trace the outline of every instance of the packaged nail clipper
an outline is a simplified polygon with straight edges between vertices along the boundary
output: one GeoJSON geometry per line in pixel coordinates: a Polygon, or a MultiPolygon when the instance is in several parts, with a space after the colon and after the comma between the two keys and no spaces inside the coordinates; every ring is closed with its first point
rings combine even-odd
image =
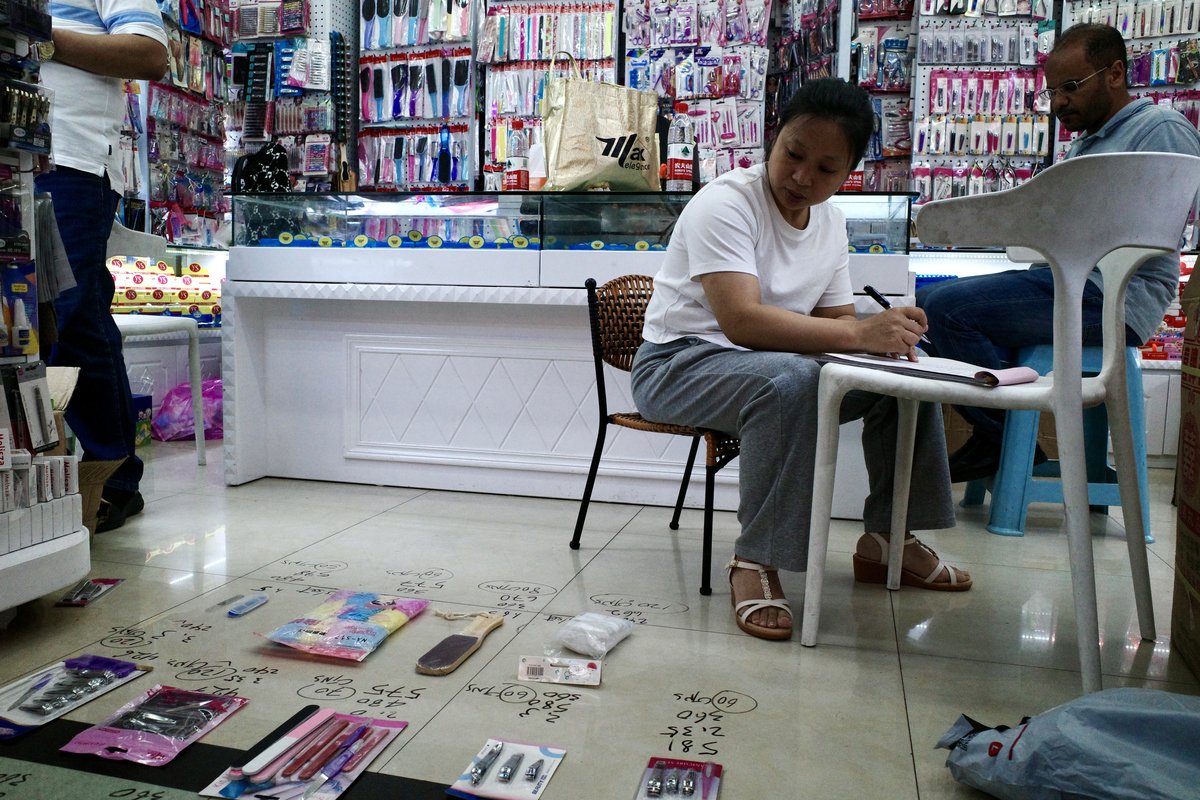
{"type": "Polygon", "coordinates": [[[452,796],[466,798],[492,798],[496,800],[530,800],[543,796],[546,785],[567,753],[563,748],[493,739],[488,739],[486,744],[452,785],[445,792],[452,796]]]}
{"type": "Polygon", "coordinates": [[[248,702],[245,698],[234,696],[219,696],[158,685],[119,709],[102,723],[81,732],[60,749],[65,752],[92,754],[112,760],[126,760],[150,766],[159,766],[168,763],[186,747],[203,736],[248,702]]]}
{"type": "Polygon", "coordinates": [[[404,598],[350,590],[340,590],[330,594],[322,604],[307,614],[283,625],[265,635],[271,641],[314,654],[361,661],[377,647],[389,635],[425,609],[430,604],[428,600],[404,598]]]}
{"type": "Polygon", "coordinates": [[[49,665],[0,688],[0,740],[16,737],[74,710],[105,693],[146,673],[151,668],[101,656],[83,655],[49,665]]]}
{"type": "Polygon", "coordinates": [[[711,762],[702,762],[661,757],[651,757],[644,771],[634,800],[651,800],[665,796],[694,798],[698,800],[714,800],[718,796],[723,770],[722,765],[711,762]]]}

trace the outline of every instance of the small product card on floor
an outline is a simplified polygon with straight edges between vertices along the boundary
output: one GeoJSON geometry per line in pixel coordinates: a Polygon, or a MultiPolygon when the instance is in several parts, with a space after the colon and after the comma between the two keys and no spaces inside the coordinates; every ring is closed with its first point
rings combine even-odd
{"type": "Polygon", "coordinates": [[[231,798],[255,798],[259,800],[333,800],[345,792],[370,764],[407,726],[407,722],[325,712],[317,725],[317,719],[301,733],[282,735],[271,755],[262,758],[266,763],[249,774],[232,766],[200,792],[201,796],[231,798]]]}
{"type": "Polygon", "coordinates": [[[86,606],[100,597],[118,586],[125,579],[113,578],[91,578],[82,580],[81,582],[65,592],[56,605],[61,606],[81,607],[86,606]]]}
{"type": "Polygon", "coordinates": [[[702,762],[660,757],[651,757],[644,771],[634,800],[651,800],[663,797],[687,797],[699,800],[714,800],[718,796],[723,769],[722,765],[711,762],[702,762]]]}
{"type": "Polygon", "coordinates": [[[566,754],[566,749],[549,746],[489,739],[484,747],[472,760],[464,772],[447,790],[449,795],[466,798],[492,798],[496,800],[526,800],[541,797],[546,785],[566,754]]]}
{"type": "Polygon", "coordinates": [[[519,661],[517,679],[523,681],[590,686],[598,686],[601,680],[601,662],[595,659],[535,656],[522,656],[519,661]]]}

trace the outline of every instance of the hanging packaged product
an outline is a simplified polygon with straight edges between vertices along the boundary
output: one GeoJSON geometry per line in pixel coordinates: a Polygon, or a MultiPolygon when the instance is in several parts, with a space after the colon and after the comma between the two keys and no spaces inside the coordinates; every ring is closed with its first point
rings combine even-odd
{"type": "Polygon", "coordinates": [[[277,628],[265,636],[272,641],[313,654],[361,661],[369,654],[389,635],[425,609],[429,605],[429,600],[404,598],[350,590],[340,590],[330,594],[326,601],[309,613],[277,628]]]}
{"type": "Polygon", "coordinates": [[[0,740],[16,737],[70,712],[103,694],[146,673],[150,667],[110,658],[87,654],[58,662],[12,682],[0,689],[0,740]]]}
{"type": "Polygon", "coordinates": [[[220,696],[159,685],[124,706],[103,722],[79,733],[60,749],[65,752],[92,754],[108,759],[132,761],[151,766],[160,766],[169,762],[189,745],[203,736],[248,702],[245,698],[234,696],[220,696]]]}

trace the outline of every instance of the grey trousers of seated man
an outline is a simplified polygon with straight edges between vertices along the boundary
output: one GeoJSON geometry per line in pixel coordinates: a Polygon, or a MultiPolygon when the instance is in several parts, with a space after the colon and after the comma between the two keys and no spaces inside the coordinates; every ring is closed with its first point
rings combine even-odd
{"type": "MultiPolygon", "coordinates": [[[[735,546],[738,557],[783,569],[801,571],[806,569],[815,456],[819,363],[810,358],[789,353],[735,350],[690,337],[665,344],[644,343],[635,356],[632,371],[633,397],[639,411],[649,420],[713,429],[739,437],[741,446],[738,518],[742,529],[735,546]]],[[[863,450],[870,485],[864,508],[864,530],[884,533],[890,529],[898,406],[894,398],[862,392],[847,393],[841,409],[841,422],[863,419],[863,450]]],[[[922,403],[918,417],[908,515],[909,530],[952,528],[955,522],[941,413],[937,404],[922,403]]]]}

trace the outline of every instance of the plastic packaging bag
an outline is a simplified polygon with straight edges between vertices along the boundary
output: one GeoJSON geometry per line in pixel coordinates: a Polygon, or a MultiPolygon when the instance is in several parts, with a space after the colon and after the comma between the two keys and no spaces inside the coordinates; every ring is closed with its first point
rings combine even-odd
{"type": "Polygon", "coordinates": [[[595,612],[587,612],[573,618],[559,628],[546,651],[547,655],[554,655],[553,646],[557,645],[597,659],[602,658],[632,631],[633,623],[629,620],[595,612]]]}
{"type": "Polygon", "coordinates": [[[429,604],[428,600],[404,598],[350,590],[340,590],[331,594],[322,604],[305,616],[297,618],[271,631],[266,637],[272,641],[315,654],[361,661],[379,645],[387,636],[423,611],[429,604]]]}
{"type": "Polygon", "coordinates": [[[70,712],[124,683],[146,674],[146,670],[132,663],[102,656],[84,654],[49,666],[38,672],[15,681],[0,689],[0,740],[18,736],[70,712]]]}
{"type": "Polygon", "coordinates": [[[1103,800],[1194,800],[1200,781],[1200,765],[1196,744],[1200,737],[1200,698],[1153,690],[1126,688],[1112,689],[1084,696],[1025,720],[1015,727],[1001,726],[992,729],[963,715],[935,746],[950,750],[946,764],[956,780],[1005,800],[1052,800],[1081,797],[1103,800]]]}
{"type": "Polygon", "coordinates": [[[124,706],[102,723],[82,731],[60,749],[65,752],[92,754],[115,760],[126,760],[151,766],[159,766],[169,762],[184,749],[246,704],[247,699],[235,696],[219,696],[158,685],[124,706]]]}
{"type": "MultiPolygon", "coordinates": [[[[183,383],[169,390],[152,422],[152,437],[160,441],[174,441],[194,438],[194,415],[192,405],[190,383],[183,383]]],[[[202,380],[202,396],[204,409],[204,434],[206,439],[223,439],[222,381],[218,379],[202,380]]]]}

